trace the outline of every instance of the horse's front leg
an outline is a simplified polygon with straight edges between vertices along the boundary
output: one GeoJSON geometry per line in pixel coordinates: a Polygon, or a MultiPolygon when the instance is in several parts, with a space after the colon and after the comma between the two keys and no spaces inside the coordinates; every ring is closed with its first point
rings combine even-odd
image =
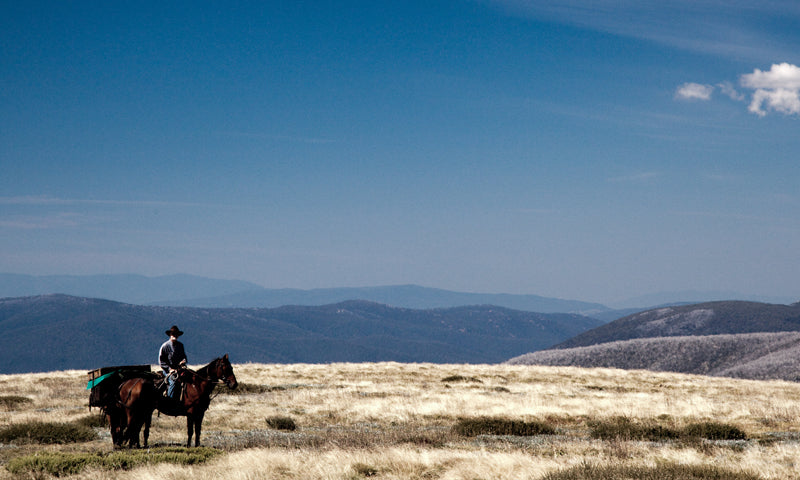
{"type": "Polygon", "coordinates": [[[193,416],[191,415],[187,415],[187,441],[186,446],[187,448],[191,447],[191,442],[193,434],[193,416]]]}

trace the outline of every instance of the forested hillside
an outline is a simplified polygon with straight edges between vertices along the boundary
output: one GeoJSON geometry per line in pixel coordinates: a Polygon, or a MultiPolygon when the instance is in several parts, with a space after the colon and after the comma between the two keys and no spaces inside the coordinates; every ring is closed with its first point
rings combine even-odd
{"type": "Polygon", "coordinates": [[[480,306],[422,310],[399,308],[362,301],[354,301],[317,307],[283,307],[271,309],[220,309],[144,306],[61,295],[0,299],[0,347],[3,357],[0,373],[8,373],[96,367],[106,365],[155,363],[159,345],[167,338],[163,332],[175,323],[186,332],[184,339],[191,363],[204,363],[227,352],[235,362],[310,363],[384,361],[453,363],[497,363],[514,356],[548,347],[599,325],[601,321],[573,314],[543,314],[519,311],[493,306],[480,306]]]}

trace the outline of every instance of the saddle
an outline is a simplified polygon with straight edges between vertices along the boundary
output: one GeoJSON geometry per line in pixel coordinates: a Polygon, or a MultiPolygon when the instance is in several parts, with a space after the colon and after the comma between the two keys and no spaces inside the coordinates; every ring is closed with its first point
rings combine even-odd
{"type": "Polygon", "coordinates": [[[186,373],[186,369],[183,369],[172,373],[175,380],[179,394],[177,398],[168,397],[168,389],[169,385],[167,381],[167,375],[165,375],[163,371],[154,372],[154,384],[157,391],[163,398],[178,402],[182,402],[185,394],[186,383],[183,379],[186,373]]]}

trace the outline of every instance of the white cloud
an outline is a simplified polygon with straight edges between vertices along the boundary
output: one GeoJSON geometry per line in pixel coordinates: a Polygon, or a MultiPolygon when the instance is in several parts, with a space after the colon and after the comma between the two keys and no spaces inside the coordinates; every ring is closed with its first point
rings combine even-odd
{"type": "Polygon", "coordinates": [[[756,68],[752,74],[746,74],[741,76],[741,82],[743,86],[758,89],[783,89],[796,90],[800,89],[800,67],[787,63],[773,64],[770,70],[766,72],[756,68]]]}
{"type": "Polygon", "coordinates": [[[714,88],[713,86],[694,83],[685,83],[676,90],[675,98],[686,100],[710,100],[714,88]]]}
{"type": "Polygon", "coordinates": [[[787,63],[773,64],[769,71],[762,71],[756,68],[753,73],[742,75],[740,79],[741,86],[755,90],[749,107],[750,111],[760,116],[765,116],[770,110],[789,115],[795,114],[800,115],[800,67],[787,63]]]}
{"type": "MultiPolygon", "coordinates": [[[[772,64],[770,70],[766,71],[755,69],[753,73],[741,75],[740,80],[740,85],[753,91],[748,111],[764,117],[770,112],[778,112],[787,115],[800,115],[800,67],[788,63],[772,64]]],[[[710,100],[714,90],[718,87],[721,93],[736,101],[746,101],[746,95],[738,91],[731,82],[725,81],[714,86],[688,82],[677,88],[675,98],[681,100],[710,100]]]]}

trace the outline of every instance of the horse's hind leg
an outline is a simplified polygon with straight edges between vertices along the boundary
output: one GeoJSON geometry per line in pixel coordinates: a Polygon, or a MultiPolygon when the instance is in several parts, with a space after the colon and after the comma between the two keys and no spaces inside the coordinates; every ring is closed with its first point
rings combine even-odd
{"type": "Polygon", "coordinates": [[[148,442],[150,429],[152,418],[152,411],[145,416],[144,424],[143,443],[144,448],[148,447],[148,442]]]}
{"type": "Polygon", "coordinates": [[[200,438],[203,418],[204,416],[204,411],[195,417],[195,447],[200,447],[200,438]]]}
{"type": "Polygon", "coordinates": [[[127,427],[125,431],[125,437],[128,442],[128,446],[132,448],[139,447],[139,433],[141,429],[141,422],[133,412],[128,411],[127,421],[127,427]]]}

